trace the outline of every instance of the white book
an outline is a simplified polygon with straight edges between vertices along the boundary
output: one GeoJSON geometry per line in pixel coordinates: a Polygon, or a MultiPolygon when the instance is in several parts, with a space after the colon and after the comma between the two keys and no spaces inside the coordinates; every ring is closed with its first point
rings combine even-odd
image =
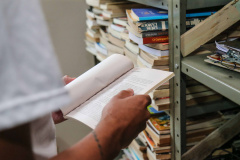
{"type": "Polygon", "coordinates": [[[127,18],[128,17],[123,17],[119,18],[113,18],[113,23],[121,25],[126,27],[128,25],[127,18]]]}
{"type": "Polygon", "coordinates": [[[105,20],[110,20],[110,19],[101,15],[95,15],[96,20],[97,19],[107,21],[105,20]]]}
{"type": "Polygon", "coordinates": [[[116,31],[121,32],[125,32],[126,31],[126,27],[119,26],[114,24],[110,24],[112,25],[110,27],[116,31]]]}
{"type": "Polygon", "coordinates": [[[99,31],[98,30],[94,30],[89,28],[87,28],[87,31],[88,35],[94,38],[100,38],[100,36],[101,36],[99,31]]]}
{"type": "Polygon", "coordinates": [[[102,111],[105,106],[110,100],[114,96],[120,92],[121,90],[125,90],[129,88],[133,89],[135,95],[143,94],[147,94],[173,77],[175,73],[145,68],[134,68],[133,64],[130,59],[125,56],[118,54],[114,54],[77,78],[73,81],[64,87],[69,91],[72,102],[69,106],[62,108],[61,109],[65,118],[72,118],[84,123],[85,124],[94,129],[99,122],[101,118],[102,111]]]}
{"type": "Polygon", "coordinates": [[[128,49],[133,53],[137,55],[139,55],[140,52],[139,47],[138,45],[133,43],[130,41],[126,41],[125,45],[127,49],[128,49]]]}
{"type": "Polygon", "coordinates": [[[94,28],[98,28],[99,26],[95,20],[91,20],[87,19],[86,22],[87,27],[91,29],[94,28]]]}
{"type": "Polygon", "coordinates": [[[99,43],[95,43],[95,47],[97,51],[107,56],[108,54],[107,48],[103,45],[99,43]]]}
{"type": "Polygon", "coordinates": [[[108,27],[112,22],[111,21],[107,21],[98,19],[96,20],[97,24],[108,27]]]}
{"type": "Polygon", "coordinates": [[[122,38],[121,33],[113,29],[111,28],[113,27],[109,27],[108,30],[109,33],[115,37],[119,39],[121,39],[122,38]]]}
{"type": "Polygon", "coordinates": [[[153,55],[161,57],[164,56],[169,56],[169,50],[159,50],[149,47],[145,45],[139,45],[139,48],[148,53],[153,55]]]}
{"type": "Polygon", "coordinates": [[[88,10],[86,10],[86,15],[92,18],[93,20],[95,18],[95,14],[92,12],[88,10]]]}
{"type": "Polygon", "coordinates": [[[103,10],[95,7],[92,9],[92,12],[98,15],[102,14],[103,10]]]}

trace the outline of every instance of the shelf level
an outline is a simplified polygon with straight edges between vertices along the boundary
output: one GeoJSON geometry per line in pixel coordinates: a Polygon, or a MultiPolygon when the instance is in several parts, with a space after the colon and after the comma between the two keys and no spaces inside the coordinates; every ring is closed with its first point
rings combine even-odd
{"type": "Polygon", "coordinates": [[[199,105],[190,107],[188,107],[186,113],[187,117],[190,117],[204,114],[214,112],[221,110],[232,109],[240,106],[235,103],[226,99],[224,99],[216,102],[215,102],[204,104],[199,105]]]}
{"type": "MultiPolygon", "coordinates": [[[[192,0],[190,1],[191,0],[187,1],[187,9],[196,9],[210,7],[220,6],[225,5],[231,1],[232,0],[201,0],[195,1],[197,0],[192,0]]],[[[130,1],[143,4],[164,9],[168,9],[168,0],[128,0],[130,1]]]]}
{"type": "Polygon", "coordinates": [[[240,105],[240,84],[239,86],[240,75],[238,72],[230,71],[230,70],[215,66],[204,62],[204,59],[206,59],[207,54],[203,55],[190,56],[182,59],[182,72],[191,77],[202,83],[212,89],[221,94],[232,101],[240,105]]]}

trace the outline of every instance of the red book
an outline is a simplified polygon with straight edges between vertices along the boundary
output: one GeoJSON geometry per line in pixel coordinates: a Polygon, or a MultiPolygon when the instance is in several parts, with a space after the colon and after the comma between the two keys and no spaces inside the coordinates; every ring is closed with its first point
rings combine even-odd
{"type": "Polygon", "coordinates": [[[167,43],[169,41],[169,37],[167,36],[161,36],[157,37],[150,37],[140,38],[143,40],[143,44],[156,43],[167,43]]]}
{"type": "Polygon", "coordinates": [[[168,43],[169,39],[169,36],[168,35],[166,36],[150,37],[141,38],[134,35],[133,33],[129,32],[129,38],[133,41],[138,44],[143,44],[158,43],[168,43]]]}

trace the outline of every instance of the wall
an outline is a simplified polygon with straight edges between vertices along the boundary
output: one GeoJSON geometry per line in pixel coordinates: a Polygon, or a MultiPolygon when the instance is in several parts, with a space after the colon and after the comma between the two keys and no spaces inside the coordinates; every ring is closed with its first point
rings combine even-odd
{"type": "MultiPolygon", "coordinates": [[[[42,5],[47,22],[49,27],[50,33],[56,53],[58,57],[61,69],[62,69],[63,75],[67,75],[71,76],[76,77],[84,72],[90,68],[94,65],[94,61],[93,57],[85,51],[85,42],[84,44],[86,26],[85,25],[86,18],[85,11],[87,7],[84,0],[42,0],[42,5]]],[[[80,123],[73,120],[68,120],[56,126],[57,132],[57,140],[59,152],[69,147],[75,143],[84,136],[91,131],[91,129],[80,123]]]]}

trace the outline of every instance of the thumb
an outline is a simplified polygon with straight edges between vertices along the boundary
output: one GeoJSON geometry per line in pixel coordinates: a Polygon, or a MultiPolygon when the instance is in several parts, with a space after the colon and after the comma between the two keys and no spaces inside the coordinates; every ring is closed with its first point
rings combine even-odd
{"type": "Polygon", "coordinates": [[[134,95],[134,91],[131,89],[126,89],[128,90],[123,90],[116,95],[117,97],[122,99],[125,98],[129,97],[134,95]]]}
{"type": "Polygon", "coordinates": [[[76,79],[71,77],[70,77],[66,75],[63,77],[63,80],[66,85],[67,84],[76,79]]]}

